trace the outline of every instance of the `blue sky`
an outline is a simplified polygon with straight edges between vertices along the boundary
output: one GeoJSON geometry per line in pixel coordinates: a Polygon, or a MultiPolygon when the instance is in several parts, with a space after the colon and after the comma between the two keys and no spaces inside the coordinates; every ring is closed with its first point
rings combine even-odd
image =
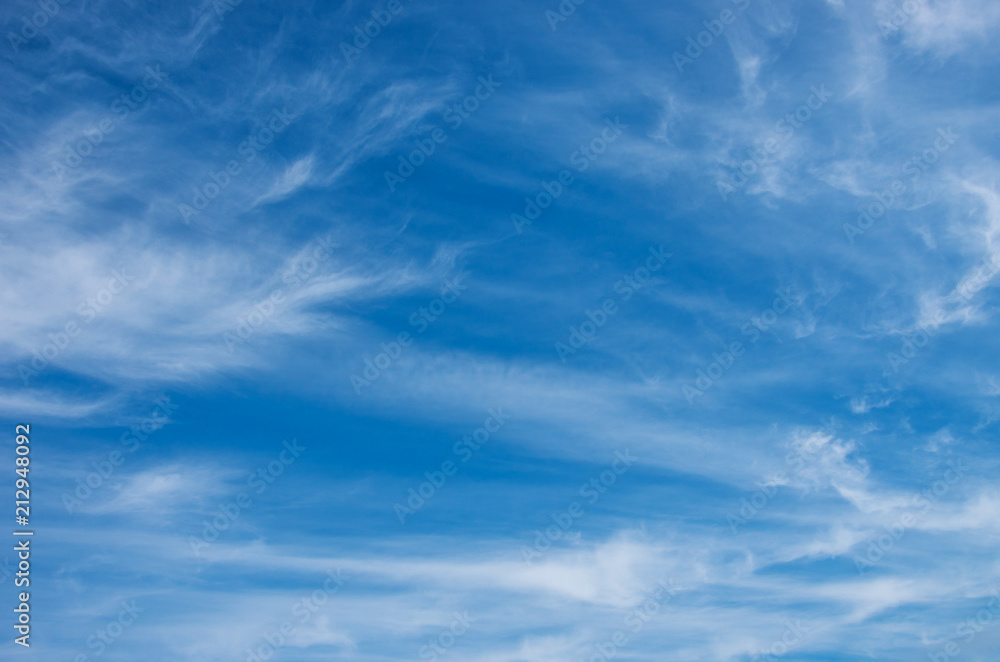
{"type": "MultiPolygon", "coordinates": [[[[1000,645],[997,311],[1000,264],[1000,144],[997,131],[1000,7],[989,0],[585,2],[116,3],[46,0],[4,3],[0,113],[2,420],[32,424],[33,650],[5,642],[3,660],[503,660],[989,660],[1000,645]]],[[[0,574],[4,605],[15,604],[10,550],[0,574]]]]}

